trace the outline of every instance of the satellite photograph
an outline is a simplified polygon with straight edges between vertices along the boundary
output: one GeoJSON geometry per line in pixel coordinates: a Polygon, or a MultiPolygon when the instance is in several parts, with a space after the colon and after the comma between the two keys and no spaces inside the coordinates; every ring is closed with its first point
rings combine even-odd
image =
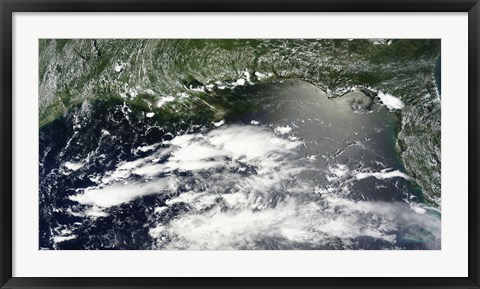
{"type": "Polygon", "coordinates": [[[39,39],[39,250],[441,250],[441,39],[39,39]]]}

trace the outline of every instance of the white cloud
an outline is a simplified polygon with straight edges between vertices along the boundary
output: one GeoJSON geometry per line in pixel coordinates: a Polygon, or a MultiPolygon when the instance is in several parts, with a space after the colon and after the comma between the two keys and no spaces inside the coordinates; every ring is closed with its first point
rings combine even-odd
{"type": "Polygon", "coordinates": [[[173,177],[170,178],[160,179],[148,182],[135,182],[126,184],[122,183],[115,183],[101,187],[90,188],[86,189],[82,194],[75,195],[68,197],[72,200],[84,205],[93,205],[106,208],[123,204],[123,203],[127,203],[139,197],[159,193],[168,192],[169,190],[176,189],[176,179],[173,177]]]}
{"type": "Polygon", "coordinates": [[[330,181],[334,181],[344,177],[349,173],[349,170],[347,166],[343,164],[337,164],[337,165],[329,167],[330,174],[326,176],[327,180],[330,181]]]}
{"type": "Polygon", "coordinates": [[[63,242],[69,240],[71,240],[77,238],[77,236],[75,235],[69,235],[67,236],[57,236],[53,237],[53,242],[56,243],[63,242]]]}
{"type": "Polygon", "coordinates": [[[176,98],[172,96],[164,96],[160,98],[156,101],[156,106],[159,108],[166,104],[166,103],[174,101],[176,98]]]}
{"type": "Polygon", "coordinates": [[[412,178],[404,173],[398,170],[394,170],[384,169],[379,172],[364,172],[356,174],[356,178],[360,180],[361,179],[366,179],[364,178],[372,177],[383,180],[385,179],[398,177],[403,178],[407,180],[412,180],[412,178]]]}
{"type": "Polygon", "coordinates": [[[218,127],[224,124],[225,122],[225,120],[221,120],[217,122],[213,122],[214,126],[217,127],[218,127]]]}
{"type": "MultiPolygon", "coordinates": [[[[397,241],[396,229],[412,223],[419,224],[428,228],[439,228],[439,221],[429,216],[424,216],[402,203],[366,202],[357,202],[344,199],[328,198],[324,202],[302,201],[297,198],[289,197],[273,206],[268,206],[262,209],[251,209],[257,198],[253,195],[241,194],[235,194],[234,198],[230,195],[223,195],[233,207],[226,209],[218,207],[207,211],[190,213],[173,220],[168,224],[161,224],[151,228],[150,235],[156,239],[159,247],[166,249],[188,249],[192,250],[205,249],[213,250],[218,249],[226,250],[243,248],[248,249],[262,248],[262,244],[256,242],[273,238],[286,244],[308,244],[313,248],[326,247],[335,242],[341,242],[340,246],[345,249],[355,247],[355,237],[369,237],[382,240],[393,245],[397,241]]],[[[197,194],[190,193],[188,197],[181,200],[190,204],[203,203],[208,194],[197,194]]]]}
{"type": "Polygon", "coordinates": [[[274,129],[277,134],[283,135],[288,133],[291,132],[292,128],[290,126],[286,125],[287,126],[279,126],[274,129]]]}
{"type": "MultiPolygon", "coordinates": [[[[149,232],[159,249],[260,249],[266,246],[299,246],[303,248],[331,248],[331,243],[344,249],[355,248],[357,237],[369,237],[394,245],[397,239],[397,230],[414,224],[439,235],[441,222],[423,209],[404,203],[393,203],[349,200],[334,193],[337,188],[323,187],[299,176],[303,171],[310,170],[308,156],[298,155],[301,142],[276,136],[273,129],[249,125],[242,126],[224,125],[204,134],[191,134],[179,136],[148,148],[149,156],[120,164],[102,179],[101,185],[91,187],[69,198],[86,206],[84,214],[91,217],[101,217],[105,209],[133,201],[139,197],[153,194],[180,193],[160,207],[156,207],[152,216],[154,223],[150,225],[149,232]],[[162,216],[162,212],[179,203],[187,204],[189,209],[172,219],[162,216]]],[[[328,173],[330,177],[350,182],[369,177],[383,179],[397,177],[410,178],[403,173],[386,169],[379,172],[362,172],[356,174],[343,164],[331,165],[328,173]]],[[[348,191],[349,186],[339,188],[348,191]]]]}
{"type": "Polygon", "coordinates": [[[400,99],[387,93],[379,92],[377,96],[380,98],[381,102],[391,110],[394,109],[403,109],[405,105],[404,104],[400,99]]]}
{"type": "Polygon", "coordinates": [[[80,169],[85,166],[85,163],[79,162],[68,162],[68,161],[64,163],[65,168],[72,171],[76,171],[80,169]]]}
{"type": "MultiPolygon", "coordinates": [[[[170,173],[177,171],[184,171],[193,172],[215,168],[228,168],[240,171],[243,166],[240,162],[247,162],[256,168],[256,174],[246,177],[239,177],[237,173],[224,172],[213,185],[219,188],[225,185],[225,181],[236,180],[235,185],[238,190],[249,191],[253,190],[260,191],[267,191],[271,188],[280,186],[283,179],[290,174],[297,174],[299,170],[293,170],[289,164],[282,163],[282,156],[291,153],[301,142],[280,139],[269,129],[251,126],[230,126],[218,128],[206,134],[193,134],[178,136],[164,143],[170,146],[166,148],[156,145],[147,146],[147,151],[157,149],[154,153],[147,157],[121,163],[115,170],[107,172],[101,180],[101,185],[90,187],[76,195],[70,196],[70,199],[84,205],[88,205],[106,208],[130,202],[139,197],[169,191],[175,191],[178,184],[188,180],[187,175],[182,179],[175,177],[170,173]],[[167,156],[167,161],[159,163],[154,162],[162,156],[167,156]],[[146,178],[143,180],[130,180],[135,176],[140,176],[146,178]],[[171,174],[167,177],[160,177],[161,174],[171,174]],[[278,170],[282,165],[282,171],[278,170]]],[[[208,184],[214,182],[211,180],[201,180],[208,184]]]]}

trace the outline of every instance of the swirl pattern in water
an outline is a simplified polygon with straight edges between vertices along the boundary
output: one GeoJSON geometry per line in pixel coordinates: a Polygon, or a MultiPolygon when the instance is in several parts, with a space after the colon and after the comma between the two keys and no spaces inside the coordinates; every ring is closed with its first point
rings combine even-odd
{"type": "Polygon", "coordinates": [[[439,40],[313,40],[44,40],[40,41],[40,171],[40,249],[230,250],[441,249],[440,139],[439,40]]]}

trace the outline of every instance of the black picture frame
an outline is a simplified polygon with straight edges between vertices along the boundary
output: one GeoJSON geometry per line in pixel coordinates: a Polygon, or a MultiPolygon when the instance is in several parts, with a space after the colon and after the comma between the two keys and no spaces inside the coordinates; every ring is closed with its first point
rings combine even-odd
{"type": "Polygon", "coordinates": [[[479,215],[480,204],[478,196],[479,182],[479,128],[478,124],[479,104],[479,23],[480,5],[478,0],[366,0],[231,0],[227,1],[217,0],[102,0],[98,1],[86,0],[61,1],[57,0],[1,0],[1,63],[2,73],[0,81],[1,92],[0,103],[0,256],[0,288],[187,288],[275,288],[450,288],[479,288],[479,215]],[[468,12],[468,57],[469,61],[468,76],[468,151],[469,155],[468,166],[469,173],[468,194],[468,232],[468,277],[462,278],[335,278],[169,278],[36,278],[12,277],[12,104],[12,13],[17,12],[314,12],[468,12]]]}

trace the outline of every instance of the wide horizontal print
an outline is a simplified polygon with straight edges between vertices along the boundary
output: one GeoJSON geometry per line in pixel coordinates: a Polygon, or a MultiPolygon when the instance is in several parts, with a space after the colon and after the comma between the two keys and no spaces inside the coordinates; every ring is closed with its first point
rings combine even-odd
{"type": "Polygon", "coordinates": [[[39,250],[385,250],[441,250],[441,126],[440,39],[40,39],[39,47],[39,250]]]}

